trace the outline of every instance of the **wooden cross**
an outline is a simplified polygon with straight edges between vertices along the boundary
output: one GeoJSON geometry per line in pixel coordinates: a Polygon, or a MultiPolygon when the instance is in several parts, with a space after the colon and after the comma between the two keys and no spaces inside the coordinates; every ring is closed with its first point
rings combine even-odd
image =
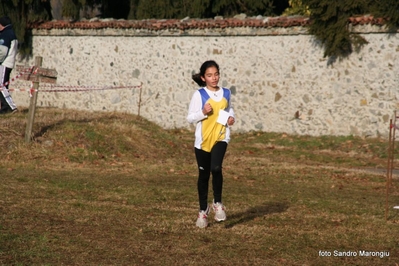
{"type": "Polygon", "coordinates": [[[37,98],[38,96],[39,82],[50,83],[56,83],[57,71],[53,69],[42,68],[42,57],[37,56],[39,57],[35,57],[35,65],[33,68],[24,66],[17,66],[16,69],[23,74],[21,74],[20,79],[34,82],[33,83],[33,87],[32,96],[30,99],[30,103],[28,115],[28,119],[25,134],[25,140],[28,144],[31,141],[33,124],[36,110],[37,98]]]}
{"type": "Polygon", "coordinates": [[[50,83],[55,84],[56,82],[58,72],[54,69],[52,69],[37,67],[32,67],[34,68],[23,66],[18,65],[17,64],[16,69],[21,74],[19,78],[20,79],[28,81],[37,82],[50,83]]]}

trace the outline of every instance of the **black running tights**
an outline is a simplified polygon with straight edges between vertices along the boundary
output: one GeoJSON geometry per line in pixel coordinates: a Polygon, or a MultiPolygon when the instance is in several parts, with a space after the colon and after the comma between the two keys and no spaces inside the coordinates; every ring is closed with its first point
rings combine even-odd
{"type": "Polygon", "coordinates": [[[212,184],[213,190],[214,202],[222,202],[222,190],[223,184],[222,165],[227,146],[227,142],[217,142],[212,149],[211,152],[206,152],[200,149],[195,148],[195,154],[198,166],[199,172],[198,180],[197,184],[199,200],[200,210],[206,210],[208,206],[208,189],[209,185],[210,173],[212,173],[212,184]]]}

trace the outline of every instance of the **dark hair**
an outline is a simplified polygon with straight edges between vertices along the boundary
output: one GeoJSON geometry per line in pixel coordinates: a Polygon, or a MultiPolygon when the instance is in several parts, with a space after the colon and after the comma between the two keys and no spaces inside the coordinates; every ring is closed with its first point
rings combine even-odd
{"type": "Polygon", "coordinates": [[[201,65],[200,70],[200,72],[192,75],[192,79],[200,86],[202,87],[206,85],[206,83],[200,78],[202,77],[206,76],[205,75],[206,70],[211,67],[215,67],[219,72],[219,65],[213,60],[208,60],[210,61],[206,61],[201,65]]]}
{"type": "Polygon", "coordinates": [[[10,24],[11,24],[11,20],[8,16],[4,16],[0,18],[0,24],[4,27],[10,24]]]}

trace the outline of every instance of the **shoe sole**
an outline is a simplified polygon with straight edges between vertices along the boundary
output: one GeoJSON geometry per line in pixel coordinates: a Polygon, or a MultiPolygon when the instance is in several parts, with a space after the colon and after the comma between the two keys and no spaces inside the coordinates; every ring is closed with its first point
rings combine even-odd
{"type": "Polygon", "coordinates": [[[215,218],[216,223],[217,222],[221,222],[226,220],[226,218],[222,219],[219,219],[215,218]]]}
{"type": "Polygon", "coordinates": [[[200,228],[206,228],[208,225],[209,224],[201,225],[196,224],[197,227],[200,228]]]}

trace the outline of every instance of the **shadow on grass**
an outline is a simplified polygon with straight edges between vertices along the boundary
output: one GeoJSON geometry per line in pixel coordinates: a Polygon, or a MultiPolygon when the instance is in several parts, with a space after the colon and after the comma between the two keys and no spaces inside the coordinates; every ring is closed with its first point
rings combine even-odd
{"type": "Polygon", "coordinates": [[[225,225],[225,228],[231,228],[238,224],[244,223],[255,219],[255,218],[264,216],[269,214],[276,213],[280,213],[285,211],[289,208],[287,203],[275,202],[268,202],[261,205],[255,206],[246,210],[242,212],[233,214],[228,217],[228,221],[225,225]]]}
{"type": "Polygon", "coordinates": [[[65,124],[69,122],[73,122],[86,124],[90,122],[95,121],[95,119],[88,119],[85,118],[81,119],[63,119],[59,121],[53,123],[49,125],[43,126],[41,127],[39,131],[34,134],[33,138],[36,139],[41,137],[47,133],[47,132],[52,130],[58,126],[65,124]]]}

